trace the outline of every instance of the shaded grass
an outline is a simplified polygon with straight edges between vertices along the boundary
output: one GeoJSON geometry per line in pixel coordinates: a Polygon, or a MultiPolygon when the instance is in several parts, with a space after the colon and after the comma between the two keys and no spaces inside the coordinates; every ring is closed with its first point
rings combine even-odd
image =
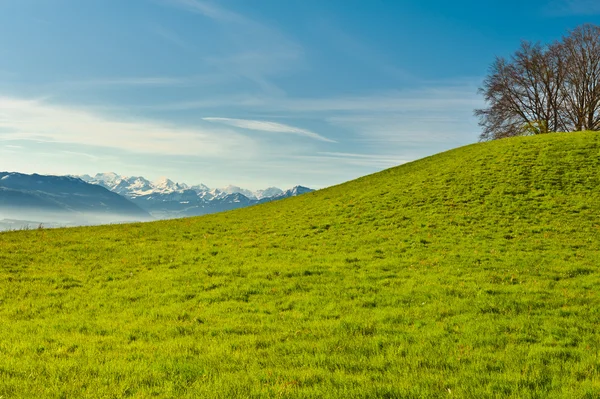
{"type": "Polygon", "coordinates": [[[600,396],[599,283],[600,136],[590,132],[504,140],[464,147],[297,198],[216,215],[156,223],[0,233],[0,397],[154,397],[425,398],[452,397],[594,398],[600,396]]]}

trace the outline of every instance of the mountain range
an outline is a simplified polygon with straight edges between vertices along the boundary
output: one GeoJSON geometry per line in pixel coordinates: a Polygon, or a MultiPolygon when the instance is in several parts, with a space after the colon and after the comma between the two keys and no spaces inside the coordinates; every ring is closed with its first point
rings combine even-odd
{"type": "Polygon", "coordinates": [[[92,177],[88,175],[78,176],[50,176],[35,174],[30,175],[13,172],[0,172],[0,230],[31,228],[41,224],[45,227],[73,226],[175,218],[208,214],[235,209],[294,196],[312,191],[307,187],[298,186],[286,191],[273,187],[253,192],[236,186],[230,186],[220,189],[212,189],[202,184],[191,186],[164,178],[153,182],[141,177],[126,177],[111,173],[100,173],[92,177]]]}
{"type": "Polygon", "coordinates": [[[0,219],[5,221],[1,223],[6,229],[6,225],[21,227],[34,223],[43,223],[48,226],[65,225],[78,225],[133,221],[142,221],[154,219],[149,213],[125,198],[103,187],[86,183],[80,179],[68,176],[47,176],[35,174],[30,175],[12,172],[0,172],[0,219]],[[22,221],[36,221],[25,223],[22,221]]]}
{"type": "Polygon", "coordinates": [[[141,176],[126,177],[112,172],[108,173],[99,173],[94,176],[86,175],[73,176],[88,183],[101,186],[128,199],[135,204],[157,218],[162,219],[201,215],[219,212],[286,198],[314,191],[301,185],[285,191],[275,187],[254,191],[231,185],[220,189],[212,189],[203,184],[191,185],[175,182],[167,178],[161,178],[153,182],[141,176]]]}

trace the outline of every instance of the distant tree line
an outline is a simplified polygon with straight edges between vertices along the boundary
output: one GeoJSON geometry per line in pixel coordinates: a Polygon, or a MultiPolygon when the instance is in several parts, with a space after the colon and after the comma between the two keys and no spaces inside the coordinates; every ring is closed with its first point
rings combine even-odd
{"type": "Polygon", "coordinates": [[[600,130],[600,26],[585,24],[571,31],[560,40],[548,45],[523,41],[519,49],[508,59],[497,57],[491,66],[490,71],[479,91],[484,97],[488,108],[474,110],[483,131],[479,139],[489,140],[522,135],[532,135],[563,131],[600,130]]]}

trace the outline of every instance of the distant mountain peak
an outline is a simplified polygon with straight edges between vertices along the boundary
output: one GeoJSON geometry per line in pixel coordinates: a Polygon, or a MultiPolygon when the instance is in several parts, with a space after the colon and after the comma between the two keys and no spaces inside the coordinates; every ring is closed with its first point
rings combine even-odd
{"type": "Polygon", "coordinates": [[[209,192],[210,190],[210,188],[203,184],[197,184],[199,185],[194,185],[189,188],[191,189],[198,192],[209,192]]]}
{"type": "Polygon", "coordinates": [[[75,176],[86,182],[101,185],[111,190],[128,197],[147,195],[154,194],[181,193],[186,190],[191,190],[197,193],[199,197],[208,198],[222,198],[230,194],[239,193],[253,200],[260,200],[281,195],[285,192],[277,187],[270,187],[266,189],[254,191],[242,188],[236,185],[231,185],[221,188],[210,188],[203,184],[198,184],[190,186],[184,183],[176,182],[164,176],[152,181],[147,180],[143,177],[132,177],[122,176],[114,172],[107,172],[103,173],[98,173],[93,177],[87,175],[75,176]]]}
{"type": "Polygon", "coordinates": [[[275,197],[283,194],[284,192],[280,189],[276,187],[269,187],[269,188],[262,190],[256,190],[255,194],[258,200],[265,198],[275,197]]]}
{"type": "Polygon", "coordinates": [[[113,172],[107,172],[105,173],[97,173],[94,178],[97,179],[101,179],[107,181],[112,181],[117,180],[123,178],[117,174],[113,172]]]}
{"type": "Polygon", "coordinates": [[[235,185],[212,189],[203,184],[190,185],[176,182],[166,177],[161,177],[153,181],[149,181],[143,177],[125,177],[112,172],[96,174],[93,178],[88,175],[79,176],[87,182],[100,185],[127,198],[158,217],[172,217],[189,216],[217,212],[298,195],[313,190],[300,186],[285,191],[273,186],[263,190],[252,191],[235,185]]]}
{"type": "Polygon", "coordinates": [[[163,186],[167,185],[171,185],[175,184],[173,181],[168,178],[163,176],[164,177],[160,177],[154,181],[152,182],[156,185],[163,185],[163,186]]]}
{"type": "Polygon", "coordinates": [[[254,194],[251,190],[243,189],[240,187],[232,185],[229,185],[225,187],[220,190],[228,194],[234,194],[238,193],[243,195],[248,198],[253,199],[257,199],[255,193],[254,194]]]}
{"type": "Polygon", "coordinates": [[[126,220],[151,220],[149,213],[125,198],[100,185],[88,184],[78,177],[70,176],[59,176],[32,174],[11,173],[3,172],[0,176],[0,203],[10,215],[17,219],[27,219],[27,215],[47,218],[70,219],[84,221],[88,223],[98,220],[112,222],[126,220]]]}

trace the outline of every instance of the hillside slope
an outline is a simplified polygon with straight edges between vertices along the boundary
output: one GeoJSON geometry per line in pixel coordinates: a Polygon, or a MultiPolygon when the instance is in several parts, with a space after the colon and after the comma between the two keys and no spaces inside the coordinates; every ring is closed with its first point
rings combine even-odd
{"type": "Polygon", "coordinates": [[[205,217],[129,225],[3,233],[0,240],[0,397],[190,397],[399,398],[598,397],[600,393],[600,303],[599,299],[600,229],[600,134],[572,133],[503,140],[463,147],[324,190],[281,201],[205,217]]]}

